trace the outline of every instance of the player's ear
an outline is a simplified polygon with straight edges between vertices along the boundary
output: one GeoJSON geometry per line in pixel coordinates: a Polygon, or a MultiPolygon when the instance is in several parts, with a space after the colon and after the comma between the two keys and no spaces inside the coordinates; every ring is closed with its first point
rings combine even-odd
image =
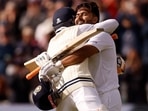
{"type": "Polygon", "coordinates": [[[98,17],[94,16],[92,20],[92,21],[94,24],[98,22],[98,17]]]}

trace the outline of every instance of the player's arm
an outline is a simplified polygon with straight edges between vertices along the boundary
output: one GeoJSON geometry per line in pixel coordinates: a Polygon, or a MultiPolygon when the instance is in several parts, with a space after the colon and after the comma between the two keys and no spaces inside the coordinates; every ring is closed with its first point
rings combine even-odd
{"type": "Polygon", "coordinates": [[[108,19],[99,23],[96,23],[94,26],[94,27],[99,28],[103,28],[105,32],[109,33],[109,35],[110,33],[113,39],[114,40],[118,39],[118,35],[115,33],[113,33],[117,28],[119,25],[118,21],[115,19],[108,19]]]}
{"type": "Polygon", "coordinates": [[[94,27],[97,28],[103,28],[105,32],[109,33],[110,34],[111,34],[116,30],[119,25],[118,21],[115,19],[110,19],[103,21],[95,24],[94,27]]]}
{"type": "Polygon", "coordinates": [[[95,24],[94,25],[90,24],[83,24],[78,26],[80,27],[78,31],[78,35],[84,32],[85,31],[91,30],[95,28],[104,29],[104,31],[110,34],[111,34],[116,30],[119,25],[118,21],[115,19],[109,19],[95,24]]]}
{"type": "Polygon", "coordinates": [[[68,56],[61,60],[62,63],[64,67],[70,66],[71,65],[78,64],[82,62],[87,58],[99,52],[99,50],[95,47],[91,45],[86,45],[84,46],[78,50],[68,56]]]}
{"type": "Polygon", "coordinates": [[[109,33],[110,35],[111,33],[111,36],[113,39],[114,40],[118,39],[118,35],[115,33],[113,33],[117,28],[119,25],[118,21],[115,19],[109,19],[104,21],[94,24],[95,25],[85,24],[78,26],[80,27],[78,31],[78,34],[80,34],[84,32],[85,31],[86,31],[96,28],[103,28],[105,32],[109,33]]]}
{"type": "Polygon", "coordinates": [[[102,46],[107,47],[111,47],[108,45],[110,45],[106,39],[108,39],[110,39],[110,35],[108,33],[104,32],[100,33],[100,34],[95,36],[88,41],[83,47],[73,53],[61,60],[63,65],[64,65],[64,67],[70,66],[71,65],[78,64],[82,62],[87,58],[97,53],[99,53],[99,48],[100,50],[99,46],[97,46],[98,41],[101,41],[105,44],[102,46]],[[106,37],[106,38],[105,40],[104,38],[106,37]]]}

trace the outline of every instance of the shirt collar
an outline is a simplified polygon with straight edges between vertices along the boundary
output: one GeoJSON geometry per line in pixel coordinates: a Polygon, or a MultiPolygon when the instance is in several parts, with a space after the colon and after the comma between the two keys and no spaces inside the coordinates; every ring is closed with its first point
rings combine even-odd
{"type": "Polygon", "coordinates": [[[66,28],[68,27],[61,27],[55,31],[57,33],[66,28]]]}

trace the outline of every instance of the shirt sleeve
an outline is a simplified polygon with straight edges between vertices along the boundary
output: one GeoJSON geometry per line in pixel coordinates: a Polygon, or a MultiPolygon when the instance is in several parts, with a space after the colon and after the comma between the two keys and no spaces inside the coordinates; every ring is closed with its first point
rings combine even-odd
{"type": "Polygon", "coordinates": [[[112,48],[113,46],[113,41],[111,37],[108,33],[104,32],[102,32],[97,35],[91,38],[85,45],[91,45],[95,47],[100,51],[102,51],[108,48],[112,48]]]}
{"type": "Polygon", "coordinates": [[[119,25],[118,21],[114,19],[109,19],[102,22],[98,23],[97,23],[93,26],[96,28],[103,28],[105,32],[109,33],[110,34],[114,32],[119,25]]]}

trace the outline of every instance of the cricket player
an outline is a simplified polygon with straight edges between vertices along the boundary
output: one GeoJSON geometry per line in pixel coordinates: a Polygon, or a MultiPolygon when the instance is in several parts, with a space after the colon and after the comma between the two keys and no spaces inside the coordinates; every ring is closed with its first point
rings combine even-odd
{"type": "MultiPolygon", "coordinates": [[[[88,44],[84,47],[83,48],[83,53],[80,52],[82,52],[81,49],[77,52],[80,53],[80,56],[74,59],[73,59],[72,55],[68,58],[71,64],[73,60],[76,64],[76,60],[79,60],[79,62],[81,58],[83,60],[87,57],[89,57],[89,69],[94,79],[98,93],[100,97],[102,103],[107,107],[109,111],[121,111],[121,104],[122,106],[120,94],[118,89],[119,87],[118,78],[116,70],[116,66],[117,59],[115,59],[116,55],[115,46],[112,40],[108,40],[111,38],[107,38],[107,35],[103,32],[98,36],[100,37],[96,36],[95,37],[90,39],[86,44],[88,44]],[[89,51],[89,53],[86,53],[86,51],[89,51]],[[85,57],[81,55],[83,55],[84,53],[85,57]]],[[[91,23],[93,24],[99,21],[99,11],[97,6],[96,3],[92,2],[85,2],[87,3],[83,3],[77,6],[76,11],[75,25],[76,24],[82,24],[91,23]],[[97,16],[92,16],[95,15],[97,16]]],[[[78,55],[76,52],[73,56],[78,55]]],[[[119,59],[122,60],[122,59],[123,58],[119,59]]],[[[124,65],[124,60],[123,63],[124,65]]]]}
{"type": "MultiPolygon", "coordinates": [[[[96,92],[96,89],[93,83],[93,79],[89,71],[88,66],[89,60],[87,56],[84,60],[82,60],[74,62],[68,63],[69,59],[67,58],[71,58],[71,56],[67,56],[69,57],[64,59],[60,61],[58,61],[54,66],[56,67],[52,68],[54,67],[51,68],[51,64],[53,63],[47,63],[43,65],[42,61],[41,64],[37,62],[41,68],[40,74],[39,75],[39,79],[44,78],[44,76],[52,76],[50,75],[54,73],[57,71],[54,69],[65,69],[62,71],[62,75],[56,86],[59,89],[65,87],[65,88],[62,93],[61,98],[62,98],[58,105],[57,110],[62,111],[75,110],[82,111],[102,111],[107,110],[103,107],[101,110],[102,105],[100,101],[99,97],[96,92]]],[[[52,54],[54,55],[55,50],[58,50],[61,46],[61,45],[65,43],[65,41],[70,41],[74,38],[79,34],[85,31],[87,31],[93,29],[95,25],[83,24],[85,25],[78,26],[69,27],[68,29],[66,28],[63,29],[59,32],[57,34],[51,41],[49,45],[48,52],[49,56],[52,56],[52,54]],[[53,41],[55,40],[56,42],[53,41]]],[[[57,22],[52,21],[57,25],[53,25],[55,26],[59,26],[60,22],[58,21],[63,20],[59,17],[54,17],[57,19],[53,19],[57,22]]],[[[119,24],[115,22],[112,28],[119,26],[117,25],[119,24]]],[[[74,55],[76,59],[79,55],[80,56],[79,53],[75,52],[75,53],[79,54],[77,55],[74,54],[74,55]]],[[[109,38],[113,41],[108,33],[104,32],[105,33],[106,33],[109,38]]],[[[83,51],[83,48],[79,49],[83,51]]],[[[86,44],[86,46],[84,48],[88,46],[86,44]]],[[[61,14],[61,12],[58,13],[61,14]]],[[[96,25],[96,26],[100,26],[98,25],[96,25]]],[[[86,53],[88,53],[87,50],[86,53]]]]}

